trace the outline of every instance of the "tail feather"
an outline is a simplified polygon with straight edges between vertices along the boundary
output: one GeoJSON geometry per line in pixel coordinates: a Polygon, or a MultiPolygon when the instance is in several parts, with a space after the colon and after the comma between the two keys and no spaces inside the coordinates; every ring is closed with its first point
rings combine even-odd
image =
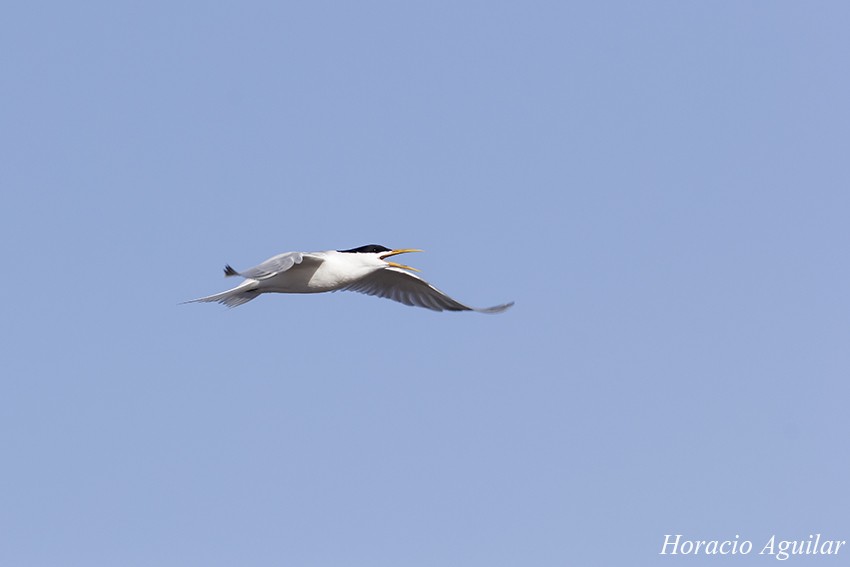
{"type": "Polygon", "coordinates": [[[258,282],[249,280],[232,289],[216,294],[183,302],[184,304],[188,303],[209,302],[218,302],[230,308],[236,307],[245,303],[257,297],[260,293],[256,288],[258,282]]]}

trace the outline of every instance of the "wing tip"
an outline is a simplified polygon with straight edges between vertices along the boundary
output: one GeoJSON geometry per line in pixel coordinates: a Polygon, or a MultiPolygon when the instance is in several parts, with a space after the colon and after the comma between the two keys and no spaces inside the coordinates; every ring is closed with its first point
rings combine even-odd
{"type": "Polygon", "coordinates": [[[228,264],[224,266],[224,271],[225,277],[236,276],[240,274],[233,268],[228,264]]]}
{"type": "Polygon", "coordinates": [[[501,313],[512,307],[515,303],[514,301],[510,301],[510,302],[503,304],[491,307],[479,309],[474,309],[478,312],[492,314],[501,313]]]}

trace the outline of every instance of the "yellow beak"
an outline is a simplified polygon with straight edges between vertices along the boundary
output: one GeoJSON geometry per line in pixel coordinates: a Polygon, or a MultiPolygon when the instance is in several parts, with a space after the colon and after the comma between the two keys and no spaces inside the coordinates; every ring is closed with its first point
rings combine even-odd
{"type": "MultiPolygon", "coordinates": [[[[396,249],[379,256],[383,260],[392,256],[405,253],[419,252],[423,252],[423,250],[417,249],[396,249]]],[[[391,266],[408,270],[419,272],[419,270],[409,266],[393,262],[386,262],[391,266]]]]}

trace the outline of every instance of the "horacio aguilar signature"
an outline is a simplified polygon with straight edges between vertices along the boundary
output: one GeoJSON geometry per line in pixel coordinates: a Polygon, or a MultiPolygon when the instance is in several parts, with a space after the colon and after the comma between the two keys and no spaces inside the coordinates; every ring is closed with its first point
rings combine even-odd
{"type": "MultiPolygon", "coordinates": [[[[752,542],[748,540],[740,540],[740,536],[736,534],[734,540],[692,540],[684,539],[681,534],[665,535],[660,554],[665,555],[749,555],[754,549],[752,542]]],[[[794,555],[838,555],[840,549],[846,545],[846,541],[822,539],[820,534],[814,534],[803,540],[777,540],[777,536],[773,534],[757,554],[774,556],[778,560],[785,560],[794,555]]]]}

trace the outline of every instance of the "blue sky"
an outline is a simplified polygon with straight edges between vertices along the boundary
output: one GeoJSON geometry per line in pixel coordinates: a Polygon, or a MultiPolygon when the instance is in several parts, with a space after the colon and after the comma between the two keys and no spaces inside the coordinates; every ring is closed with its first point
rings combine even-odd
{"type": "MultiPolygon", "coordinates": [[[[7,565],[154,565],[443,566],[679,564],[685,559],[658,556],[665,533],[693,539],[749,539],[758,551],[773,533],[782,539],[850,539],[848,474],[850,290],[848,215],[850,211],[850,81],[847,74],[849,8],[839,2],[359,3],[44,2],[9,5],[0,24],[0,153],[4,374],[0,384],[0,563],[7,565]],[[266,296],[234,310],[178,302],[226,289],[222,265],[244,268],[282,251],[343,249],[370,243],[427,250],[408,259],[428,280],[464,302],[481,307],[515,299],[516,307],[502,315],[435,313],[361,295],[266,296]]],[[[758,552],[730,559],[737,564],[769,564],[758,552]]],[[[795,564],[833,564],[841,558],[802,557],[795,564]]]]}

